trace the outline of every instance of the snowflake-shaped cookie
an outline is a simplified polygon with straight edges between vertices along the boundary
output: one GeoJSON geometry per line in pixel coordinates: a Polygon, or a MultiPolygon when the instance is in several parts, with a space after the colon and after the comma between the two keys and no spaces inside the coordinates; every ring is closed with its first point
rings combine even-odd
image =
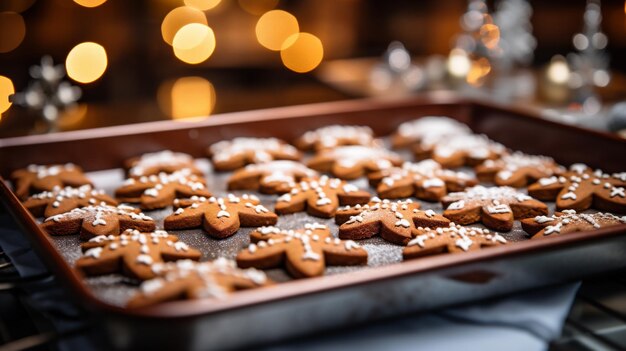
{"type": "Polygon", "coordinates": [[[20,200],[25,200],[29,195],[46,191],[52,191],[56,188],[61,188],[66,186],[75,187],[79,187],[83,185],[92,185],[91,181],[86,177],[80,167],[70,163],[63,165],[30,165],[26,168],[14,171],[11,175],[11,179],[14,185],[15,193],[20,200]]]}
{"type": "Polygon", "coordinates": [[[227,186],[229,190],[257,190],[263,193],[270,194],[280,194],[288,192],[295,186],[297,182],[305,178],[310,178],[318,176],[317,172],[298,162],[285,160],[280,160],[257,164],[252,164],[234,172],[228,180],[227,186]]]}
{"type": "Polygon", "coordinates": [[[355,145],[360,145],[369,146],[374,144],[373,132],[372,129],[366,126],[354,126],[332,125],[330,126],[322,127],[312,131],[308,131],[295,141],[295,145],[302,150],[314,150],[316,151],[333,148],[338,146],[355,145]]]}
{"type": "Polygon", "coordinates": [[[172,173],[184,169],[189,169],[194,174],[198,176],[203,176],[203,172],[196,167],[193,157],[187,154],[168,150],[157,152],[144,154],[138,157],[134,157],[126,160],[125,165],[129,176],[135,178],[163,173],[172,173]]]}
{"type": "Polygon", "coordinates": [[[51,191],[47,191],[32,195],[22,203],[35,217],[49,217],[70,211],[76,208],[80,208],[92,205],[103,204],[116,206],[118,202],[106,194],[101,190],[95,190],[89,185],[84,185],[77,188],[72,187],[56,188],[51,191]]]}
{"type": "Polygon", "coordinates": [[[417,146],[422,143],[425,145],[419,148],[425,148],[426,145],[431,145],[440,140],[451,136],[462,135],[468,135],[473,133],[468,126],[448,117],[438,116],[427,116],[411,121],[405,122],[398,126],[397,130],[391,137],[393,148],[401,148],[411,146],[417,146]]]}
{"type": "Polygon", "coordinates": [[[590,214],[578,213],[574,210],[564,210],[551,216],[537,216],[532,218],[525,219],[521,221],[523,229],[528,233],[532,235],[532,239],[542,238],[547,237],[584,231],[594,230],[607,227],[626,224],[626,216],[618,216],[608,213],[594,213],[590,214]]]}
{"type": "Polygon", "coordinates": [[[487,160],[475,168],[476,175],[481,181],[488,182],[492,182],[499,186],[523,187],[530,183],[542,178],[563,173],[565,169],[557,164],[551,157],[530,155],[518,152],[509,155],[505,155],[496,160],[487,160]]]}
{"type": "Polygon", "coordinates": [[[213,163],[215,169],[219,171],[225,171],[234,170],[243,167],[248,164],[263,163],[275,160],[298,160],[301,156],[300,152],[294,147],[281,140],[274,138],[252,138],[241,137],[230,140],[221,141],[210,146],[207,151],[213,163]]]}
{"type": "Polygon", "coordinates": [[[343,146],[335,148],[321,151],[317,154],[307,163],[309,167],[322,172],[328,172],[341,179],[356,179],[366,174],[401,165],[403,161],[399,155],[379,147],[357,146],[343,146]]]}

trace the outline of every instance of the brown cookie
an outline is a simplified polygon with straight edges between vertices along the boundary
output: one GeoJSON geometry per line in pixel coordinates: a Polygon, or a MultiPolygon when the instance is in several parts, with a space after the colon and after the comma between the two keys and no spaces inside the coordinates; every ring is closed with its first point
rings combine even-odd
{"type": "Polygon", "coordinates": [[[271,285],[271,281],[263,272],[253,268],[247,269],[238,269],[234,261],[223,258],[219,258],[213,261],[200,263],[189,260],[179,260],[175,262],[157,263],[151,266],[157,277],[142,282],[137,293],[127,302],[127,307],[138,308],[170,301],[208,298],[223,299],[235,291],[256,288],[271,285]]]}
{"type": "Polygon", "coordinates": [[[143,233],[137,230],[129,230],[118,236],[108,235],[97,236],[82,244],[83,256],[76,261],[75,268],[85,275],[92,276],[116,273],[121,273],[127,276],[141,280],[149,279],[155,276],[155,265],[164,261],[172,261],[186,259],[198,260],[201,256],[200,251],[191,248],[183,242],[177,240],[179,238],[164,231],[156,231],[149,233],[143,233]]]}
{"type": "Polygon", "coordinates": [[[17,170],[12,173],[11,177],[17,197],[22,201],[28,198],[29,195],[46,191],[51,191],[65,187],[79,187],[83,185],[92,185],[91,181],[86,177],[80,167],[70,163],[63,165],[30,165],[26,168],[17,170]]]}
{"type": "Polygon", "coordinates": [[[331,173],[335,176],[342,179],[355,179],[367,174],[403,164],[402,158],[397,154],[380,147],[356,146],[343,146],[338,148],[324,150],[315,155],[308,163],[309,167],[319,171],[331,173]]]}
{"type": "Polygon", "coordinates": [[[251,138],[239,137],[231,140],[218,142],[210,146],[207,150],[216,171],[229,171],[241,168],[249,164],[263,163],[275,160],[291,160],[295,161],[301,159],[301,154],[297,149],[281,140],[274,138],[251,138]]]}
{"type": "Polygon", "coordinates": [[[194,197],[190,200],[175,200],[174,205],[176,211],[164,219],[164,226],[166,230],[188,229],[202,227],[211,237],[221,239],[234,235],[240,227],[255,227],[276,224],[278,216],[264,207],[256,196],[244,194],[240,197],[229,194],[226,198],[218,197],[203,198],[194,197]]]}
{"type": "Polygon", "coordinates": [[[399,125],[396,131],[391,138],[393,148],[401,148],[419,145],[420,144],[431,145],[435,142],[451,136],[462,135],[468,135],[473,133],[468,126],[453,119],[447,117],[433,116],[428,116],[403,123],[399,125]]]}
{"type": "Polygon", "coordinates": [[[157,152],[147,153],[140,156],[131,158],[125,161],[125,167],[128,171],[129,177],[137,178],[145,176],[155,175],[161,173],[172,173],[184,169],[189,169],[192,174],[202,177],[203,173],[195,164],[193,157],[187,154],[168,150],[157,152]]]}
{"type": "Polygon", "coordinates": [[[238,266],[244,268],[253,267],[261,269],[266,269],[284,265],[288,273],[296,278],[314,277],[323,275],[327,265],[363,265],[367,263],[368,253],[353,241],[333,238],[327,226],[317,223],[307,223],[304,229],[292,230],[282,230],[276,227],[262,227],[250,233],[251,244],[239,253],[236,258],[238,266]]]}
{"type": "Polygon", "coordinates": [[[35,217],[49,217],[70,211],[76,208],[80,208],[92,205],[101,204],[117,206],[117,201],[107,195],[101,190],[95,190],[89,185],[84,185],[77,188],[72,187],[56,188],[51,191],[47,191],[32,195],[22,203],[35,217]]]}
{"type": "Polygon", "coordinates": [[[464,192],[451,193],[441,199],[445,209],[444,216],[456,223],[464,225],[481,222],[489,228],[500,231],[509,231],[513,228],[514,219],[520,219],[532,217],[539,215],[546,215],[548,211],[547,205],[533,198],[510,187],[492,187],[488,188],[481,185],[466,189],[464,192]]]}
{"type": "Polygon", "coordinates": [[[312,131],[308,131],[295,141],[295,145],[300,149],[309,151],[313,150],[316,151],[333,148],[338,146],[355,145],[359,145],[370,146],[375,144],[372,129],[366,126],[354,126],[332,125],[330,126],[322,127],[312,131]]]}
{"type": "Polygon", "coordinates": [[[556,210],[572,209],[580,212],[590,208],[617,213],[626,213],[626,172],[610,174],[604,173],[600,170],[593,171],[584,164],[573,164],[568,171],[559,176],[554,176],[541,179],[528,187],[528,194],[541,200],[551,201],[556,199],[556,210]]]}
{"type": "Polygon", "coordinates": [[[77,208],[67,212],[49,217],[45,219],[41,226],[49,235],[67,235],[80,234],[80,239],[87,240],[102,235],[118,235],[128,229],[136,229],[143,232],[153,231],[156,227],[153,219],[140,212],[133,207],[122,205],[117,206],[99,205],[93,206],[91,205],[83,208],[77,208]]]}
{"type": "Polygon", "coordinates": [[[564,210],[551,216],[537,216],[532,218],[525,219],[521,221],[523,229],[528,233],[532,235],[532,239],[543,238],[556,235],[568,234],[577,232],[593,230],[611,226],[626,224],[626,216],[619,217],[609,213],[577,214],[575,210],[564,210]]]}
{"type": "Polygon", "coordinates": [[[368,175],[371,186],[376,188],[378,196],[382,198],[403,198],[414,196],[420,199],[428,201],[438,201],[449,192],[459,191],[471,186],[477,185],[478,181],[465,173],[443,169],[436,161],[428,159],[417,163],[405,162],[401,168],[395,167],[379,171],[368,175]]]}
{"type": "Polygon", "coordinates": [[[476,175],[482,182],[492,182],[499,186],[524,187],[528,184],[542,178],[563,173],[565,169],[559,165],[550,157],[542,156],[529,155],[519,152],[504,156],[497,160],[487,160],[475,168],[476,175]]]}
{"type": "Polygon", "coordinates": [[[431,158],[446,168],[454,168],[464,166],[475,166],[489,159],[497,159],[506,154],[507,150],[502,144],[492,141],[484,135],[454,135],[429,143],[424,141],[413,148],[414,153],[417,159],[424,159],[431,158]]]}
{"type": "Polygon", "coordinates": [[[229,190],[257,190],[263,193],[270,194],[280,194],[288,192],[295,186],[297,182],[304,178],[310,178],[318,176],[317,172],[298,162],[282,160],[258,164],[253,164],[249,165],[244,168],[233,173],[229,179],[227,185],[229,190]]]}
{"type": "Polygon", "coordinates": [[[490,233],[489,230],[475,227],[464,227],[450,223],[449,227],[431,228],[424,228],[420,229],[412,240],[408,242],[403,251],[403,259],[405,260],[441,254],[474,251],[484,248],[508,243],[506,239],[497,233],[490,233]]]}
{"type": "Polygon", "coordinates": [[[411,240],[418,229],[425,227],[435,227],[448,226],[449,220],[431,210],[419,211],[419,204],[410,200],[393,202],[375,198],[367,205],[362,206],[358,205],[345,208],[339,210],[335,220],[339,223],[347,213],[354,213],[348,220],[339,227],[339,237],[343,239],[366,239],[378,234],[385,240],[398,245],[404,245],[411,240]],[[342,212],[341,217],[338,213],[342,212]]]}
{"type": "Polygon", "coordinates": [[[330,178],[326,176],[321,176],[320,178],[312,179],[305,179],[292,188],[290,192],[282,195],[276,200],[275,212],[278,214],[289,214],[299,212],[306,210],[310,215],[325,218],[330,218],[334,216],[339,205],[346,205],[363,204],[368,202],[370,198],[370,194],[366,191],[360,190],[355,186],[347,183],[337,178],[330,178]]]}
{"type": "Polygon", "coordinates": [[[141,208],[145,210],[150,210],[163,208],[173,204],[175,198],[189,198],[192,196],[201,196],[208,197],[212,195],[206,188],[204,179],[200,177],[193,175],[189,169],[186,169],[169,174],[165,173],[160,173],[157,175],[143,176],[137,179],[131,178],[127,179],[122,186],[115,190],[115,197],[122,202],[139,203],[141,208]]]}

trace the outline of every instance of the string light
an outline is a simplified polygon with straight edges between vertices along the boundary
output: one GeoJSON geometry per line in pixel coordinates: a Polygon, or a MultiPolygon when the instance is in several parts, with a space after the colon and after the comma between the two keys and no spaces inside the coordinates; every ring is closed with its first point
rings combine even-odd
{"type": "Polygon", "coordinates": [[[215,90],[211,82],[204,78],[195,76],[178,78],[174,81],[168,81],[160,85],[157,95],[157,100],[162,111],[175,120],[184,120],[204,118],[212,113],[216,100],[215,90]]]}
{"type": "Polygon", "coordinates": [[[81,83],[90,83],[100,78],[104,73],[107,67],[108,61],[105,49],[99,44],[92,42],[84,42],[75,46],[68,54],[65,62],[66,70],[69,77],[74,80],[81,83]]]}
{"type": "Polygon", "coordinates": [[[256,25],[256,36],[259,43],[263,46],[271,50],[276,51],[282,50],[284,41],[291,36],[299,32],[299,26],[296,17],[286,11],[278,10],[271,10],[260,17],[256,25]]]}
{"type": "Polygon", "coordinates": [[[198,23],[208,25],[205,14],[200,10],[187,6],[183,6],[174,9],[166,15],[161,25],[161,32],[164,41],[170,45],[172,45],[174,37],[179,30],[186,25],[193,23],[198,23]]]}
{"type": "Polygon", "coordinates": [[[15,93],[13,82],[9,78],[4,76],[0,76],[0,114],[1,114],[8,110],[13,103],[9,101],[9,97],[15,93]]]}
{"type": "Polygon", "coordinates": [[[0,12],[0,53],[4,53],[12,51],[20,45],[25,37],[26,27],[22,16],[15,12],[0,12]]]}
{"type": "Polygon", "coordinates": [[[316,68],[322,61],[324,54],[323,44],[322,44],[321,40],[314,35],[309,33],[296,33],[287,38],[284,42],[281,52],[281,59],[284,65],[291,70],[300,73],[308,72],[316,68]]]}
{"type": "Polygon", "coordinates": [[[91,8],[99,6],[106,2],[108,0],[74,0],[74,2],[82,6],[89,8],[91,8]]]}
{"type": "Polygon", "coordinates": [[[209,58],[215,49],[216,45],[215,35],[212,29],[205,25],[197,23],[191,23],[181,28],[174,37],[173,46],[175,56],[182,61],[191,64],[197,64],[202,62],[209,58]]]}

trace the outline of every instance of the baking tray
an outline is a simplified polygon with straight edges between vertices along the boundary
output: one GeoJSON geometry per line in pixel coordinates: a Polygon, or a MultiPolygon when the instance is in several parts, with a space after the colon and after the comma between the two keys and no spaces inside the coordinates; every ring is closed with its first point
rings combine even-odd
{"type": "MultiPolygon", "coordinates": [[[[68,266],[63,243],[75,248],[76,237],[51,238],[40,231],[33,219],[9,190],[4,181],[0,183],[2,201],[30,238],[39,253],[79,302],[99,316],[100,325],[113,347],[124,348],[156,346],[187,349],[228,348],[256,345],[325,329],[492,297],[581,278],[592,274],[625,267],[626,226],[622,226],[544,240],[526,241],[472,253],[439,256],[381,266],[371,259],[368,269],[330,268],[328,276],[287,282],[270,288],[240,292],[224,300],[181,301],[135,310],[120,308],[125,290],[106,287],[121,283],[110,277],[83,280],[68,266]]],[[[57,163],[74,162],[92,173],[98,185],[108,186],[113,173],[123,159],[143,153],[171,149],[203,157],[205,147],[214,142],[239,136],[273,136],[291,140],[310,129],[334,123],[370,125],[378,135],[388,135],[402,122],[425,115],[447,115],[466,123],[475,131],[483,133],[513,149],[552,156],[562,164],[581,162],[612,172],[623,170],[626,156],[626,141],[610,135],[586,130],[539,119],[532,111],[511,108],[439,94],[425,97],[394,101],[367,100],[320,104],[217,115],[200,123],[161,122],[0,140],[0,174],[5,178],[11,170],[33,163],[57,163]]],[[[365,244],[368,249],[379,247],[386,258],[379,263],[390,263],[402,248],[372,239],[365,244]]],[[[291,226],[314,219],[303,214],[281,218],[279,224],[291,226]]],[[[206,236],[191,233],[180,233],[182,239],[194,245],[206,236]]],[[[234,236],[232,247],[244,247],[245,231],[234,236]]],[[[277,270],[269,273],[275,280],[288,279],[277,270]]],[[[519,241],[515,231],[506,238],[519,241]]],[[[214,186],[223,181],[216,177],[214,186]]],[[[382,257],[379,251],[373,257],[382,257]]]]}

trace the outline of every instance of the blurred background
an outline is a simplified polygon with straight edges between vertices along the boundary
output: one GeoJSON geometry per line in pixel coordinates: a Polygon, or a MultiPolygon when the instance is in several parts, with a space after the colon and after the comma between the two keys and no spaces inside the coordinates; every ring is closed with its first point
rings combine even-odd
{"type": "Polygon", "coordinates": [[[535,106],[544,117],[617,132],[626,130],[626,108],[619,101],[626,100],[626,0],[562,0],[540,1],[510,0],[484,1],[480,0],[390,1],[338,0],[0,0],[0,137],[52,132],[168,119],[195,120],[219,113],[309,103],[367,97],[394,98],[440,90],[516,105],[535,106]]]}

